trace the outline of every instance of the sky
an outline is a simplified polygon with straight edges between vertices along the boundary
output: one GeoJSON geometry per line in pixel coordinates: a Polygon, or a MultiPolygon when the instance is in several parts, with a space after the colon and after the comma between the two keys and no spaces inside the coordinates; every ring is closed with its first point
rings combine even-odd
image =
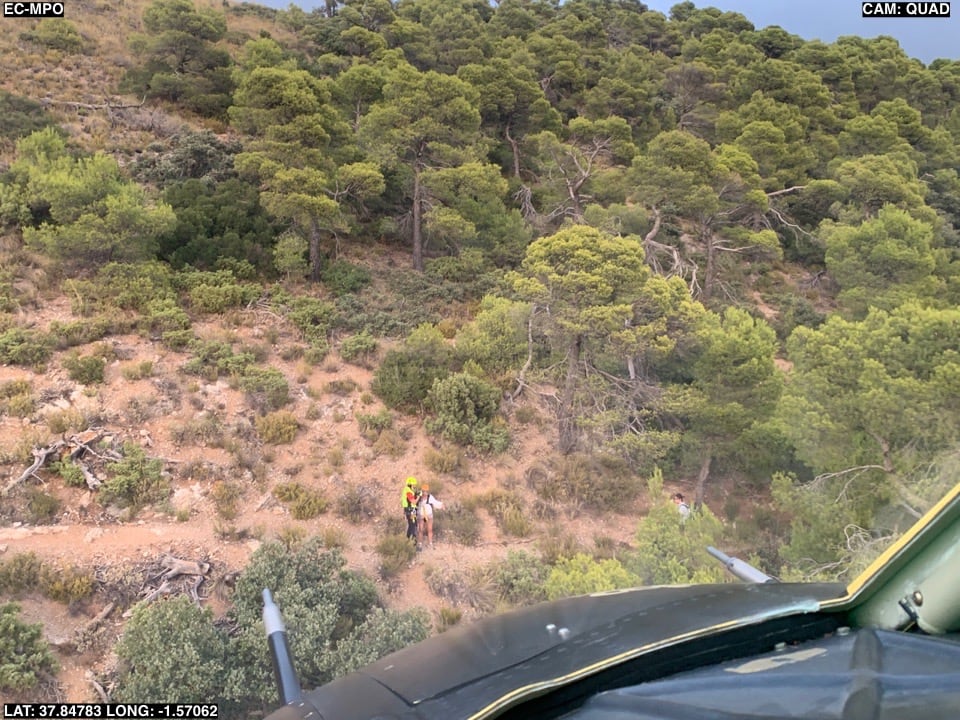
{"type": "MultiPolygon", "coordinates": [[[[960,0],[953,2],[950,18],[906,18],[900,19],[862,18],[860,0],[693,0],[697,7],[716,7],[721,10],[743,13],[758,29],[771,25],[778,25],[787,31],[808,40],[819,39],[825,42],[831,42],[841,35],[858,35],[864,37],[887,35],[895,37],[908,55],[917,58],[926,64],[937,58],[960,60],[960,0]]],[[[651,9],[669,15],[669,9],[679,0],[641,0],[651,9]]],[[[252,0],[258,4],[281,8],[287,8],[292,0],[252,0]]],[[[321,0],[299,0],[293,3],[307,10],[323,4],[321,0]]]]}
{"type": "MultiPolygon", "coordinates": [[[[778,25],[788,32],[809,40],[818,39],[828,43],[843,35],[856,35],[869,38],[881,35],[890,35],[897,39],[907,55],[918,59],[927,64],[937,58],[960,60],[960,2],[952,2],[950,18],[862,18],[861,13],[861,0],[693,0],[697,7],[715,7],[721,10],[743,13],[758,29],[772,25],[778,25]]],[[[641,0],[651,9],[669,15],[669,10],[678,0],[641,0]]]]}

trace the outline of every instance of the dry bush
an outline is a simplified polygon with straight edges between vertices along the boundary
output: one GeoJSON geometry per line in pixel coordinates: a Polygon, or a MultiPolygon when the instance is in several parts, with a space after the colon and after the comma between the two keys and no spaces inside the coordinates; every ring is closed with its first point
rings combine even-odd
{"type": "Polygon", "coordinates": [[[214,413],[204,412],[197,417],[181,425],[175,425],[170,428],[170,438],[177,446],[188,445],[199,445],[222,448],[225,441],[224,426],[219,416],[214,413]]]}
{"type": "Polygon", "coordinates": [[[348,544],[348,535],[343,529],[335,526],[328,526],[321,531],[320,536],[325,548],[333,549],[337,548],[342,549],[346,548],[348,544]]]}
{"type": "Polygon", "coordinates": [[[45,419],[47,426],[52,433],[60,435],[70,432],[76,432],[85,429],[89,426],[88,420],[83,413],[74,408],[68,408],[50,412],[46,414],[45,419]]]}
{"type": "Polygon", "coordinates": [[[357,390],[359,386],[354,380],[347,378],[342,378],[329,381],[325,386],[325,392],[331,394],[345,397],[351,394],[357,390]]]}
{"type": "Polygon", "coordinates": [[[152,359],[143,361],[128,363],[120,367],[120,371],[123,378],[129,381],[137,381],[152,376],[154,368],[152,359]]]}
{"type": "Polygon", "coordinates": [[[555,525],[549,528],[548,532],[538,540],[537,545],[544,562],[552,565],[562,558],[570,558],[586,551],[575,536],[564,531],[563,526],[555,525]]]}
{"type": "Polygon", "coordinates": [[[454,605],[468,606],[482,613],[487,613],[494,609],[497,595],[491,578],[486,569],[478,566],[465,571],[455,567],[441,566],[427,568],[424,575],[427,586],[440,598],[454,605]]]}
{"type": "Polygon", "coordinates": [[[641,481],[622,459],[610,455],[574,453],[566,456],[555,456],[542,463],[532,465],[526,472],[527,485],[543,500],[574,511],[584,508],[604,511],[628,512],[641,488],[641,481]]]}
{"type": "Polygon", "coordinates": [[[243,489],[237,482],[223,481],[216,481],[210,489],[209,495],[213,501],[218,516],[228,521],[236,518],[239,513],[239,503],[243,496],[243,489]]]}
{"type": "Polygon", "coordinates": [[[439,634],[457,625],[462,621],[463,615],[461,610],[454,608],[444,606],[438,609],[436,627],[439,634]]]}
{"type": "Polygon", "coordinates": [[[399,534],[390,534],[381,537],[376,546],[376,551],[380,557],[379,572],[382,578],[387,579],[394,577],[408,566],[413,560],[416,555],[416,547],[413,541],[399,534]]]}
{"type": "Polygon", "coordinates": [[[427,468],[438,474],[446,474],[465,479],[469,477],[469,463],[466,456],[461,448],[451,443],[442,443],[439,447],[427,449],[424,454],[423,461],[427,468]]]}
{"type": "Polygon", "coordinates": [[[445,505],[444,511],[435,518],[436,527],[435,534],[439,537],[444,536],[448,533],[461,544],[467,546],[474,546],[479,542],[482,524],[481,520],[474,506],[468,504],[454,503],[445,505]]]}
{"type": "Polygon", "coordinates": [[[361,484],[348,485],[340,489],[334,501],[334,510],[337,515],[353,523],[362,523],[377,517],[380,513],[380,501],[375,487],[371,484],[361,484]]]}
{"type": "Polygon", "coordinates": [[[285,525],[278,533],[278,541],[286,548],[291,551],[301,546],[307,535],[306,529],[299,525],[285,525]]]}
{"type": "Polygon", "coordinates": [[[517,537],[526,537],[532,530],[532,525],[526,514],[525,505],[522,497],[516,492],[498,488],[472,497],[471,501],[487,510],[494,517],[500,530],[505,534],[517,537]]]}
{"type": "Polygon", "coordinates": [[[263,441],[270,444],[289,444],[294,440],[299,429],[299,423],[294,414],[288,411],[281,410],[270,413],[256,419],[257,432],[263,441]]]}
{"type": "Polygon", "coordinates": [[[381,432],[378,438],[372,447],[376,455],[386,455],[392,458],[399,458],[406,452],[406,443],[402,436],[395,430],[391,428],[381,432]]]}

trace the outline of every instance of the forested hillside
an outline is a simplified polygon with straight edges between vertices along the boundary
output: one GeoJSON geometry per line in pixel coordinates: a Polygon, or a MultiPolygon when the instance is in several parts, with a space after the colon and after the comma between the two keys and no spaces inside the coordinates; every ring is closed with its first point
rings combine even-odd
{"type": "MultiPolygon", "coordinates": [[[[698,549],[713,542],[748,554],[768,572],[787,578],[846,578],[955,482],[960,435],[960,59],[923,64],[906,56],[892,38],[805,41],[778,28],[756,28],[741,15],[679,2],[667,17],[633,1],[332,0],[318,12],[181,0],[71,2],[65,19],[2,21],[0,99],[0,391],[7,472],[0,523],[55,524],[83,492],[104,522],[128,522],[149,506],[188,521],[171,503],[173,490],[199,481],[225,539],[239,540],[235,504],[263,491],[300,521],[334,510],[377,529],[379,584],[341,566],[346,536],[304,542],[309,526],[265,543],[240,579],[226,624],[184,601],[141,607],[117,651],[124,660],[101,679],[116,699],[197,700],[219,691],[230,714],[270,705],[272,690],[258,642],[257,588],[272,579],[303,629],[295,641],[307,683],[321,682],[423,635],[426,616],[381,609],[413,555],[393,511],[403,476],[413,471],[457,496],[444,542],[475,545],[478,517],[494,520],[499,538],[539,542],[469,576],[427,572],[426,583],[445,603],[436,628],[461,617],[571,593],[639,584],[723,579],[698,549]],[[163,470],[145,433],[189,396],[196,415],[162,428],[165,441],[195,448],[197,463],[163,470]],[[311,478],[286,445],[318,437],[320,422],[352,426],[364,451],[331,440],[311,478]],[[197,655],[192,686],[172,667],[145,669],[165,652],[150,637],[155,626],[197,655]],[[114,443],[50,458],[32,474],[22,472],[55,441],[90,428],[114,443]],[[606,537],[584,546],[582,526],[645,513],[627,544],[606,537]],[[682,526],[663,484],[686,493],[698,511],[682,526]],[[362,481],[378,457],[394,458],[377,488],[362,481]],[[342,363],[363,375],[312,384],[342,363]],[[125,383],[135,389],[120,410],[109,404],[125,383]],[[477,475],[488,476],[481,493],[463,490],[477,475]]],[[[0,591],[13,597],[45,572],[36,558],[0,557],[0,591]]],[[[53,666],[41,661],[0,685],[27,693],[53,666]]],[[[111,585],[84,575],[90,585],[51,594],[77,602],[111,585]]]]}

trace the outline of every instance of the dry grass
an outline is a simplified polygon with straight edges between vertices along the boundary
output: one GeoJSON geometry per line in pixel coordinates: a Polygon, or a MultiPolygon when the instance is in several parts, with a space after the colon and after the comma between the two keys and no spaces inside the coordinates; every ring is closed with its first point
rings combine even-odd
{"type": "MultiPolygon", "coordinates": [[[[47,102],[50,113],[78,143],[88,151],[102,150],[123,157],[131,157],[161,134],[165,127],[170,133],[185,123],[167,108],[154,104],[123,112],[111,122],[105,111],[79,111],[65,103],[103,104],[107,101],[135,102],[140,99],[118,95],[117,88],[126,71],[136,60],[129,46],[130,36],[143,31],[141,17],[153,0],[73,0],[68,6],[68,19],[83,38],[86,48],[77,54],[51,50],[29,41],[21,40],[19,35],[34,30],[39,20],[0,18],[0,67],[5,68],[0,80],[0,88],[15,94],[47,102]]],[[[228,37],[255,39],[263,29],[281,43],[294,42],[292,33],[274,21],[252,14],[239,14],[227,11],[228,37]]],[[[194,0],[196,5],[221,12],[225,9],[222,0],[194,0]]],[[[221,47],[236,57],[242,46],[223,41],[221,47]]],[[[8,159],[13,146],[0,146],[0,159],[8,159]]],[[[198,126],[212,126],[217,124],[193,118],[190,123],[198,126]]]]}

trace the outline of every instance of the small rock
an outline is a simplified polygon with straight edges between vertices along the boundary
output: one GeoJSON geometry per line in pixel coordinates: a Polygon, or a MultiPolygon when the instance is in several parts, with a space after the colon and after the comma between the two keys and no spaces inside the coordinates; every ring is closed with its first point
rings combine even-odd
{"type": "Polygon", "coordinates": [[[85,535],[83,540],[87,543],[91,543],[98,538],[102,536],[104,532],[102,528],[97,527],[90,529],[85,535]]]}
{"type": "Polygon", "coordinates": [[[8,550],[8,545],[4,544],[0,544],[0,554],[4,553],[8,550]]]}

